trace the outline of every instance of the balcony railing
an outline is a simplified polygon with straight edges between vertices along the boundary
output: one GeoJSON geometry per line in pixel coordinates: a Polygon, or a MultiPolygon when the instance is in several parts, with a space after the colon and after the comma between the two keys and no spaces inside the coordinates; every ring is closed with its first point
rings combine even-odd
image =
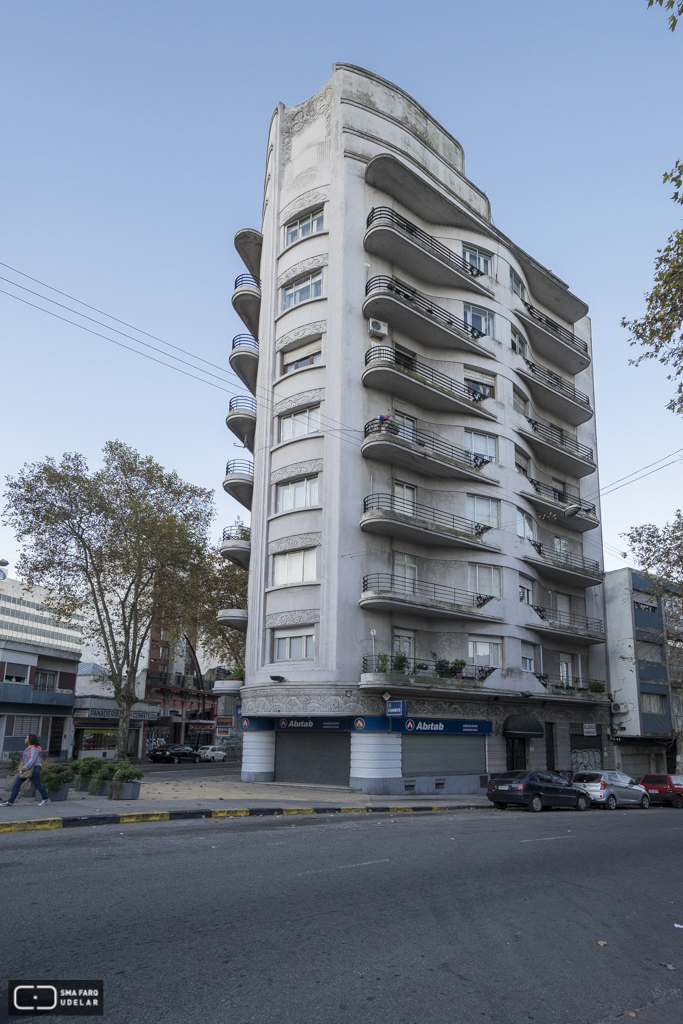
{"type": "Polygon", "coordinates": [[[393,276],[379,275],[372,278],[367,282],[365,292],[367,297],[376,291],[388,291],[403,304],[423,314],[442,326],[458,330],[476,340],[480,339],[484,334],[461,319],[438,305],[425,295],[393,276]]]}
{"type": "Polygon", "coordinates": [[[250,540],[251,532],[250,527],[247,527],[240,524],[233,524],[232,526],[224,528],[222,535],[222,541],[233,540],[241,540],[248,541],[250,540]]]}
{"type": "Polygon", "coordinates": [[[461,462],[474,469],[479,469],[491,460],[485,457],[473,454],[460,447],[452,445],[436,435],[424,431],[387,420],[374,419],[366,423],[364,430],[366,438],[379,434],[390,435],[394,440],[408,442],[437,456],[442,456],[454,461],[461,462]]]}
{"type": "Polygon", "coordinates": [[[561,491],[554,487],[533,478],[528,478],[529,482],[537,492],[543,496],[562,504],[580,505],[581,511],[593,516],[597,516],[597,510],[595,505],[582,499],[578,496],[568,491],[561,491]]]}
{"type": "Polygon", "coordinates": [[[365,358],[366,367],[378,363],[395,366],[401,371],[412,376],[421,378],[425,382],[460,399],[475,403],[484,400],[486,396],[453,379],[422,362],[389,346],[382,346],[376,345],[367,350],[365,358]]]}
{"type": "Polygon", "coordinates": [[[259,349],[259,343],[251,334],[239,334],[232,339],[232,349],[244,348],[248,348],[258,353],[259,349]]]}
{"type": "Polygon", "coordinates": [[[367,220],[367,227],[382,225],[389,226],[401,231],[424,249],[432,254],[443,262],[448,264],[458,271],[466,273],[475,278],[481,276],[483,272],[474,267],[430,235],[392,209],[383,207],[372,208],[367,220]]]}
{"type": "Polygon", "coordinates": [[[587,572],[593,575],[601,575],[601,571],[599,562],[571,552],[558,552],[543,543],[536,541],[531,541],[532,546],[536,549],[540,557],[556,566],[587,572]]]}
{"type": "Polygon", "coordinates": [[[389,511],[417,519],[435,526],[441,526],[467,534],[475,538],[481,537],[490,527],[453,514],[424,505],[387,493],[377,493],[365,497],[363,508],[364,512],[375,510],[389,511]]]}
{"type": "Polygon", "coordinates": [[[534,377],[547,386],[552,388],[560,392],[565,396],[590,408],[590,400],[588,396],[579,391],[572,385],[556,374],[527,359],[524,360],[534,377]]]}
{"type": "Polygon", "coordinates": [[[53,692],[57,689],[55,680],[53,679],[51,680],[39,680],[41,681],[36,680],[33,684],[33,688],[35,691],[48,692],[53,692]]]}
{"type": "Polygon", "coordinates": [[[535,673],[537,679],[546,686],[550,686],[556,689],[573,691],[571,690],[576,690],[582,694],[593,696],[607,693],[607,681],[593,678],[580,680],[577,676],[573,676],[568,679],[558,674],[539,673],[535,673]]]}
{"type": "Polygon", "coordinates": [[[593,450],[587,446],[580,443],[563,429],[543,423],[530,417],[525,417],[533,430],[539,438],[555,447],[563,449],[579,457],[592,462],[593,458],[593,450]]]}
{"type": "Polygon", "coordinates": [[[380,573],[366,575],[363,579],[363,592],[374,591],[387,591],[404,595],[411,595],[443,602],[477,608],[481,608],[494,599],[493,595],[479,594],[443,585],[415,580],[394,574],[380,573]]]}
{"type": "Polygon", "coordinates": [[[524,301],[524,305],[530,317],[547,329],[548,329],[564,342],[569,344],[581,352],[587,354],[588,348],[586,342],[578,338],[572,333],[536,308],[531,303],[524,301]]]}
{"type": "Polygon", "coordinates": [[[483,681],[495,671],[495,667],[466,665],[454,672],[446,659],[439,660],[410,657],[395,653],[390,655],[380,653],[373,655],[367,655],[363,657],[363,673],[396,672],[402,672],[407,675],[423,674],[423,675],[445,679],[461,678],[465,680],[483,681]]]}
{"type": "Polygon", "coordinates": [[[603,621],[598,619],[535,605],[532,605],[533,609],[539,617],[550,625],[557,625],[561,627],[565,627],[582,630],[593,633],[604,633],[604,628],[603,621]]]}
{"type": "Polygon", "coordinates": [[[235,280],[235,290],[241,287],[250,287],[260,290],[261,286],[261,280],[248,273],[247,274],[239,274],[235,280]]]}
{"type": "Polygon", "coordinates": [[[230,399],[229,408],[230,412],[237,410],[244,410],[256,414],[256,402],[254,398],[250,396],[234,396],[230,399]]]}
{"type": "Polygon", "coordinates": [[[253,477],[253,463],[246,460],[230,460],[226,466],[226,476],[233,474],[239,474],[248,475],[253,477]]]}

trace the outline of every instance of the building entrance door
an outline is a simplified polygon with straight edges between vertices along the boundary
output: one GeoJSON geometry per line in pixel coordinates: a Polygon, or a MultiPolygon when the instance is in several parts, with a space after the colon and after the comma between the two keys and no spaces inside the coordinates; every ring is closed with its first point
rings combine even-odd
{"type": "Polygon", "coordinates": [[[527,767],[526,742],[525,738],[507,737],[506,740],[507,771],[518,770],[525,770],[527,767]]]}
{"type": "Polygon", "coordinates": [[[53,717],[51,720],[51,726],[49,735],[48,754],[51,757],[57,758],[61,757],[62,740],[64,725],[64,718],[53,717]]]}

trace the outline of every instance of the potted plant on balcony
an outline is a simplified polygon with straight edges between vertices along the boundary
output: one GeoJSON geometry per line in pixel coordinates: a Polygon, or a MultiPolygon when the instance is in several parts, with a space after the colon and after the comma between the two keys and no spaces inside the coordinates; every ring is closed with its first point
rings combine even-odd
{"type": "Polygon", "coordinates": [[[435,662],[435,669],[436,675],[442,678],[446,678],[450,677],[451,671],[451,662],[447,659],[437,659],[435,662]]]}
{"type": "Polygon", "coordinates": [[[102,759],[92,756],[76,761],[73,767],[75,778],[74,790],[83,792],[88,791],[89,784],[92,777],[102,766],[102,759]]]}
{"type": "Polygon", "coordinates": [[[228,679],[231,680],[244,682],[245,678],[245,669],[243,665],[236,665],[230,672],[228,679]]]}
{"type": "Polygon", "coordinates": [[[463,679],[463,670],[467,662],[463,659],[455,659],[451,664],[451,671],[455,678],[459,679],[463,679]]]}
{"type": "Polygon", "coordinates": [[[375,662],[375,671],[379,673],[383,673],[387,671],[389,662],[389,658],[387,654],[383,652],[381,652],[376,655],[375,662]]]}
{"type": "Polygon", "coordinates": [[[592,679],[589,683],[588,689],[591,693],[600,694],[605,693],[606,688],[604,682],[599,680],[592,679]]]}
{"type": "Polygon", "coordinates": [[[392,671],[400,673],[405,673],[408,665],[408,658],[405,652],[400,649],[393,654],[391,667],[392,671]]]}
{"type": "Polygon", "coordinates": [[[140,792],[140,781],[143,777],[143,771],[128,762],[119,762],[116,771],[109,784],[108,799],[120,800],[138,799],[140,792]]]}
{"type": "MultiPolygon", "coordinates": [[[[51,801],[65,801],[68,797],[69,784],[73,781],[74,773],[74,769],[70,764],[58,763],[52,763],[43,768],[40,774],[42,782],[48,792],[51,801]]],[[[40,794],[36,792],[35,799],[42,799],[40,794]]]]}

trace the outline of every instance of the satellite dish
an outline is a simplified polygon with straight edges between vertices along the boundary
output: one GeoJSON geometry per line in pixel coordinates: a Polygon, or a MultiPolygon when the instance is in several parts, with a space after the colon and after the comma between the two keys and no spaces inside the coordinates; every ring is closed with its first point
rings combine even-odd
{"type": "Polygon", "coordinates": [[[578,504],[569,504],[565,509],[563,514],[567,517],[572,517],[577,515],[581,510],[581,506],[578,504]]]}

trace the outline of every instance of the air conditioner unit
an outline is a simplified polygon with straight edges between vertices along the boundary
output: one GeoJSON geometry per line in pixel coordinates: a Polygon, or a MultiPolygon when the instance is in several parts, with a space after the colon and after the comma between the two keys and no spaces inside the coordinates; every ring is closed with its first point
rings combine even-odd
{"type": "Polygon", "coordinates": [[[629,708],[628,704],[621,702],[613,702],[611,706],[612,713],[617,714],[625,714],[629,712],[629,708]]]}
{"type": "Polygon", "coordinates": [[[373,318],[370,318],[368,322],[368,334],[372,337],[382,338],[388,336],[388,324],[373,318]]]}

